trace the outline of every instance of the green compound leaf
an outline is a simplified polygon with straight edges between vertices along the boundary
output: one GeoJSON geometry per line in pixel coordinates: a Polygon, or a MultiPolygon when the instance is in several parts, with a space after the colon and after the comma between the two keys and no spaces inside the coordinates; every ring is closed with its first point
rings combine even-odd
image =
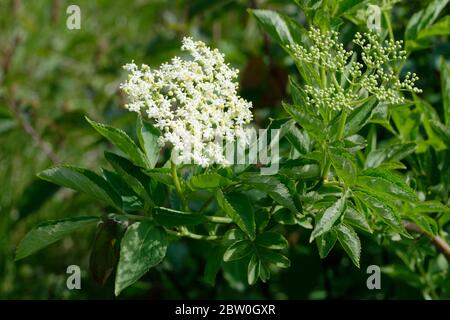
{"type": "Polygon", "coordinates": [[[348,186],[352,186],[355,182],[357,174],[357,168],[354,159],[355,157],[349,152],[343,148],[333,147],[328,148],[332,164],[339,178],[343,180],[348,186]]]}
{"type": "Polygon", "coordinates": [[[320,236],[316,237],[315,241],[317,246],[320,258],[323,259],[327,257],[330,251],[331,251],[335,244],[337,239],[337,234],[333,227],[330,231],[325,233],[320,236]]]}
{"type": "MultiPolygon", "coordinates": [[[[354,109],[349,115],[344,128],[344,137],[347,137],[357,133],[368,123],[372,116],[373,111],[378,104],[375,97],[371,97],[361,106],[354,109]]],[[[336,131],[338,130],[333,130],[336,131]]]]}
{"type": "Polygon", "coordinates": [[[256,238],[255,237],[256,227],[254,215],[254,211],[249,199],[245,194],[239,193],[230,193],[225,195],[219,190],[216,195],[217,200],[220,207],[239,227],[243,231],[252,239],[256,238]]]}
{"type": "Polygon", "coordinates": [[[140,146],[144,151],[148,161],[150,168],[154,168],[158,161],[160,151],[160,147],[158,143],[158,139],[160,135],[160,131],[151,124],[143,120],[140,114],[137,119],[137,135],[139,142],[140,146]]]}
{"type": "Polygon", "coordinates": [[[271,250],[267,250],[263,249],[265,250],[259,250],[258,253],[261,260],[261,261],[274,266],[274,267],[281,268],[288,268],[290,265],[290,261],[288,258],[281,254],[277,252],[275,252],[271,250]]]}
{"type": "Polygon", "coordinates": [[[248,267],[247,274],[248,284],[250,285],[254,285],[257,281],[260,275],[260,268],[261,262],[259,258],[256,254],[253,254],[249,262],[248,267]]]}
{"type": "Polygon", "coordinates": [[[359,212],[352,207],[351,206],[347,206],[344,215],[344,220],[346,223],[369,233],[373,233],[373,231],[368,222],[366,216],[362,213],[359,212]]]}
{"type": "Polygon", "coordinates": [[[450,148],[450,125],[445,125],[438,121],[435,121],[431,120],[430,123],[432,128],[434,132],[436,132],[440,140],[446,145],[449,150],[450,148]]]}
{"type": "Polygon", "coordinates": [[[119,209],[122,209],[122,202],[121,198],[115,190],[110,186],[106,180],[92,171],[82,168],[71,166],[58,166],[43,171],[38,174],[38,177],[42,179],[77,191],[82,192],[107,203],[119,209]]]}
{"type": "Polygon", "coordinates": [[[121,197],[123,205],[123,209],[126,211],[137,211],[144,208],[144,204],[142,200],[139,196],[120,175],[112,171],[107,170],[103,168],[103,174],[105,178],[108,182],[121,197]]]}
{"type": "Polygon", "coordinates": [[[153,203],[150,197],[149,191],[150,182],[150,178],[143,173],[142,173],[140,168],[136,166],[129,160],[116,154],[106,151],[104,152],[105,158],[114,169],[126,182],[133,191],[141,197],[141,199],[145,200],[149,203],[153,203]]]}
{"type": "Polygon", "coordinates": [[[302,34],[304,34],[304,29],[294,21],[287,17],[281,15],[271,10],[266,10],[257,9],[253,10],[248,10],[257,20],[263,29],[276,41],[282,46],[285,47],[300,42],[302,34]]]}
{"type": "Polygon", "coordinates": [[[165,256],[168,244],[167,235],[164,229],[156,226],[150,222],[144,221],[132,224],[127,230],[121,242],[119,263],[118,264],[115,282],[115,296],[119,295],[122,290],[136,282],[140,278],[152,267],[160,263],[165,256]]]}
{"type": "Polygon", "coordinates": [[[416,143],[403,143],[399,144],[396,144],[388,146],[384,148],[376,149],[370,152],[366,160],[366,168],[374,168],[380,166],[383,162],[392,161],[396,161],[400,160],[404,158],[415,151],[416,147],[416,143]]]}
{"type": "Polygon", "coordinates": [[[354,264],[359,268],[360,267],[360,263],[361,245],[360,240],[357,234],[352,227],[342,223],[333,228],[336,232],[338,241],[342,246],[351,259],[354,264]]]}
{"type": "Polygon", "coordinates": [[[20,260],[53,243],[63,238],[69,234],[75,231],[98,222],[100,221],[100,217],[90,216],[84,217],[77,217],[44,222],[39,224],[29,232],[19,244],[16,253],[16,260],[20,260]]]}
{"type": "Polygon", "coordinates": [[[428,235],[435,236],[438,234],[438,227],[437,222],[430,217],[426,215],[413,213],[413,214],[408,215],[408,219],[412,220],[413,221],[425,231],[428,235]]]}
{"type": "Polygon", "coordinates": [[[389,205],[385,204],[384,200],[372,194],[370,194],[364,191],[355,191],[354,194],[361,200],[370,208],[388,225],[395,230],[403,234],[407,234],[401,222],[400,218],[389,205]]]}
{"type": "Polygon", "coordinates": [[[268,249],[276,250],[280,250],[285,249],[288,247],[288,243],[284,236],[279,233],[275,232],[272,232],[268,231],[270,232],[265,232],[261,234],[257,235],[255,242],[257,245],[268,249]]]}
{"type": "Polygon", "coordinates": [[[420,11],[413,15],[409,21],[405,31],[405,38],[407,41],[406,43],[407,47],[412,46],[408,43],[417,39],[421,31],[431,26],[437,18],[442,10],[444,9],[448,2],[448,0],[434,0],[423,10],[420,11]]]}
{"type": "Polygon", "coordinates": [[[438,36],[443,36],[450,35],[450,15],[447,15],[441,19],[431,26],[419,32],[418,37],[418,39],[429,38],[427,37],[438,36]]]}
{"type": "Polygon", "coordinates": [[[287,187],[275,177],[272,176],[255,174],[249,173],[240,175],[239,179],[246,184],[269,195],[271,198],[280,204],[294,212],[298,211],[297,210],[287,187]]]}
{"type": "Polygon", "coordinates": [[[122,130],[93,121],[86,117],[86,119],[94,129],[125,153],[133,163],[141,167],[147,168],[150,166],[145,155],[142,152],[129,136],[122,130]]]}
{"type": "Polygon", "coordinates": [[[248,240],[239,240],[230,245],[226,250],[223,256],[223,260],[227,262],[229,261],[233,261],[241,259],[253,252],[253,248],[252,243],[248,240]]]}
{"type": "Polygon", "coordinates": [[[415,193],[404,181],[401,177],[393,173],[386,170],[378,169],[367,169],[369,170],[364,170],[358,178],[358,184],[366,188],[373,190],[374,192],[382,194],[386,197],[390,197],[399,198],[410,202],[414,202],[418,201],[417,195],[415,193]]]}
{"type": "Polygon", "coordinates": [[[450,207],[445,205],[438,201],[434,200],[429,200],[431,201],[425,201],[417,203],[412,205],[414,212],[419,213],[424,213],[443,212],[448,212],[450,211],[450,207]]]}
{"type": "Polygon", "coordinates": [[[192,190],[211,189],[215,189],[228,186],[228,185],[232,184],[232,181],[216,173],[206,173],[197,175],[191,177],[187,183],[187,186],[192,190]]]}
{"type": "Polygon", "coordinates": [[[319,141],[323,141],[325,139],[326,133],[323,127],[322,122],[318,117],[308,113],[300,106],[295,106],[283,103],[283,107],[286,111],[288,113],[294,118],[297,123],[308,131],[308,133],[316,137],[319,141]]]}
{"type": "Polygon", "coordinates": [[[444,122],[445,124],[450,126],[450,68],[445,59],[441,58],[440,62],[441,84],[441,90],[443,97],[444,122]]]}
{"type": "Polygon", "coordinates": [[[345,211],[345,207],[346,195],[344,195],[340,198],[329,207],[325,211],[317,222],[313,231],[311,234],[310,241],[311,242],[317,237],[329,231],[344,212],[345,211]]]}

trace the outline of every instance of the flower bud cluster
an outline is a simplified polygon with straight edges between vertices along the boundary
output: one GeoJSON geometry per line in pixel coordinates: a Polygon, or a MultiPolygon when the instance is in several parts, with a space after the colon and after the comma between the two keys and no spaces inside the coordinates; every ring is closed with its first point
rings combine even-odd
{"type": "Polygon", "coordinates": [[[418,78],[416,74],[408,73],[402,82],[393,70],[396,63],[406,58],[406,52],[402,49],[403,41],[382,41],[377,34],[371,33],[360,34],[356,33],[353,43],[361,48],[360,61],[352,59],[353,51],[344,49],[343,45],[338,40],[338,33],[334,31],[321,32],[317,29],[312,29],[307,33],[311,43],[307,46],[296,44],[288,47],[294,58],[316,72],[321,81],[313,85],[306,85],[304,89],[307,96],[307,105],[322,109],[340,110],[351,109],[357,105],[356,101],[366,92],[375,96],[381,102],[392,104],[403,104],[405,100],[400,91],[407,91],[417,93],[422,92],[414,85],[418,78]],[[343,79],[350,84],[343,89],[336,79],[343,79]]]}

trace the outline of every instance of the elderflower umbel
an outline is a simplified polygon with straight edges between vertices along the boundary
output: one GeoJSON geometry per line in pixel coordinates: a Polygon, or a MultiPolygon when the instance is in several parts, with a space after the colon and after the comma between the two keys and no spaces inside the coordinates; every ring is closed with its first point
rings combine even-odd
{"type": "Polygon", "coordinates": [[[315,107],[318,112],[328,108],[335,110],[346,110],[353,109],[358,103],[358,99],[366,93],[372,94],[381,102],[392,104],[402,104],[406,100],[400,95],[400,91],[407,91],[417,93],[422,91],[414,86],[418,78],[415,74],[408,73],[403,81],[399,80],[392,67],[396,62],[405,59],[406,52],[402,50],[402,41],[381,41],[378,35],[371,33],[363,34],[357,33],[353,42],[361,48],[361,59],[362,63],[353,58],[354,52],[346,50],[338,40],[338,33],[334,31],[324,32],[313,28],[307,33],[311,44],[307,47],[297,44],[288,47],[295,59],[306,65],[307,74],[317,75],[321,79],[314,85],[304,85],[304,91],[306,98],[306,102],[309,107],[315,107]],[[340,78],[340,83],[336,80],[340,78]]]}
{"type": "Polygon", "coordinates": [[[211,49],[202,42],[194,41],[190,38],[184,38],[182,44],[182,50],[189,53],[191,60],[175,57],[168,63],[163,64],[157,69],[153,70],[144,64],[139,68],[133,63],[123,66],[130,72],[128,80],[120,86],[127,94],[130,102],[124,106],[131,111],[140,113],[145,112],[149,119],[153,119],[155,126],[161,130],[160,144],[171,143],[174,151],[178,153],[179,159],[185,163],[193,162],[202,166],[207,166],[214,163],[227,164],[223,151],[222,138],[229,142],[245,138],[245,131],[243,127],[252,120],[251,103],[238,96],[237,91],[237,84],[238,70],[231,68],[224,60],[224,55],[216,49],[211,49]]]}

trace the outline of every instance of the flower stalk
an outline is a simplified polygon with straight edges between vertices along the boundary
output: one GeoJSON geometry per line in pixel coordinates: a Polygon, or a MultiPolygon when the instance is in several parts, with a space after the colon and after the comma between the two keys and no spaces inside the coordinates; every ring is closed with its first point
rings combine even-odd
{"type": "Polygon", "coordinates": [[[172,177],[175,187],[177,193],[180,199],[182,205],[182,209],[185,211],[188,211],[188,205],[186,200],[182,191],[181,184],[180,180],[177,173],[177,168],[176,164],[172,161],[171,162],[171,173],[172,177]]]}
{"type": "Polygon", "coordinates": [[[193,233],[187,230],[176,231],[172,230],[167,230],[167,234],[168,233],[172,235],[180,237],[184,237],[197,240],[208,240],[212,241],[221,239],[221,237],[216,235],[201,235],[193,233]]]}

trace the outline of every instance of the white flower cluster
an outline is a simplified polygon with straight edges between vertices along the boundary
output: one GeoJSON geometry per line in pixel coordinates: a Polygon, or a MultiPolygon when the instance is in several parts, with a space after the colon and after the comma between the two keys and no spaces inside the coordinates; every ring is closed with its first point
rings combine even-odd
{"type": "Polygon", "coordinates": [[[143,64],[140,69],[133,63],[125,65],[125,69],[130,72],[128,80],[120,86],[128,94],[129,102],[125,108],[138,113],[145,112],[149,119],[153,119],[155,126],[161,130],[160,144],[170,143],[178,155],[178,159],[184,163],[193,163],[205,166],[215,163],[222,164],[227,164],[223,150],[222,141],[232,142],[238,139],[245,139],[245,131],[243,126],[249,123],[252,119],[251,104],[237,95],[237,84],[238,70],[232,69],[224,60],[224,55],[216,49],[212,50],[201,41],[194,41],[190,38],[183,38],[182,50],[189,53],[192,59],[182,59],[176,56],[168,63],[162,64],[156,71],[143,64]]]}
{"type": "Polygon", "coordinates": [[[304,89],[307,96],[307,104],[318,109],[329,108],[336,110],[354,109],[357,99],[366,92],[375,95],[379,101],[391,104],[403,104],[405,100],[399,91],[422,92],[414,85],[418,78],[415,74],[407,74],[403,81],[399,80],[392,67],[397,61],[405,59],[406,53],[402,48],[402,41],[381,41],[378,35],[371,33],[363,34],[357,33],[353,42],[361,48],[361,63],[351,58],[353,51],[344,49],[343,45],[338,40],[338,33],[334,31],[322,32],[317,29],[312,29],[307,33],[311,42],[309,48],[296,44],[289,47],[294,58],[307,65],[307,69],[316,71],[318,76],[320,72],[321,81],[314,86],[306,85],[304,89]],[[343,77],[350,85],[344,90],[337,81],[338,77],[343,77]]]}

